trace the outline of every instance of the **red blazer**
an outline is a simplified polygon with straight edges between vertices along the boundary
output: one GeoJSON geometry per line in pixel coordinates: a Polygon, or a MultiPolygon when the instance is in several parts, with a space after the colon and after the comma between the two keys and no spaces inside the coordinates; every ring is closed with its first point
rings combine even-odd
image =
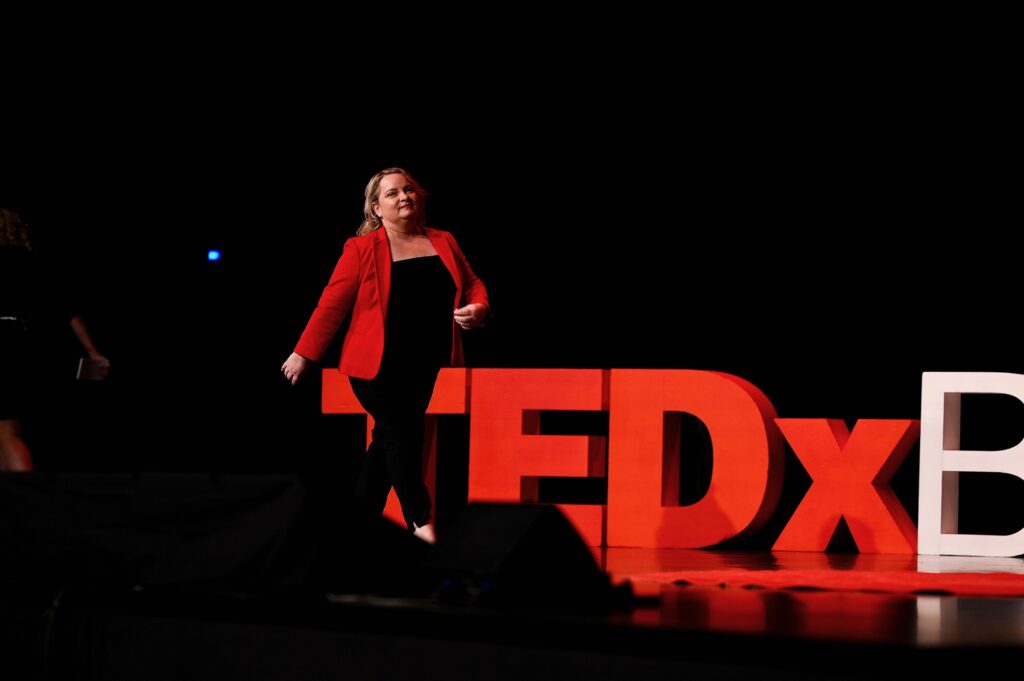
{"type": "MultiPolygon", "coordinates": [[[[348,239],[332,275],[295,349],[296,353],[308,359],[319,361],[345,318],[351,311],[351,320],[341,349],[340,371],[349,376],[371,380],[379,371],[384,349],[385,320],[389,297],[392,260],[389,241],[385,229],[379,228],[369,233],[348,239]]],[[[489,307],[488,296],[483,283],[473,272],[454,238],[449,232],[427,228],[426,234],[452,277],[456,287],[453,309],[471,303],[481,303],[489,307]]],[[[459,328],[452,317],[452,366],[462,366],[463,360],[459,328]]]]}

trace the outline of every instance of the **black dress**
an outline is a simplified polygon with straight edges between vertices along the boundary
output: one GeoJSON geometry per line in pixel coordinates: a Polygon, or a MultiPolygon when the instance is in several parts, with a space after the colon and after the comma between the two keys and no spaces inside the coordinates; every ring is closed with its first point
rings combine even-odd
{"type": "Polygon", "coordinates": [[[422,455],[425,414],[440,367],[450,364],[456,287],[453,279],[438,255],[401,260],[392,263],[390,295],[386,317],[384,351],[380,370],[373,380],[350,378],[353,391],[361,404],[374,419],[372,441],[365,456],[355,493],[374,513],[383,511],[390,488],[394,485],[408,527],[421,526],[430,519],[430,497],[422,478],[422,455]]]}
{"type": "Polygon", "coordinates": [[[23,418],[34,400],[36,382],[31,380],[30,372],[37,363],[36,354],[39,350],[30,330],[37,331],[42,322],[41,313],[45,298],[42,279],[36,258],[33,253],[20,246],[0,246],[0,419],[13,418],[23,418]]]}

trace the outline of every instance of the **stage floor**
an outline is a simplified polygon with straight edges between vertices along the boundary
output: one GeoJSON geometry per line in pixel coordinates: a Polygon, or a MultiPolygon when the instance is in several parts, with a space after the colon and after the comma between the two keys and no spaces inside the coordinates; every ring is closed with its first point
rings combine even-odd
{"type": "Polygon", "coordinates": [[[588,679],[743,679],[770,680],[905,679],[913,675],[966,674],[1024,661],[1024,597],[987,597],[852,589],[842,578],[874,573],[915,579],[918,574],[1010,575],[1024,581],[1022,560],[878,555],[623,549],[594,549],[595,558],[616,584],[637,579],[635,606],[604,613],[556,612],[449,605],[435,599],[389,598],[364,594],[252,593],[196,588],[66,589],[41,614],[24,609],[19,631],[39,630],[22,649],[36,673],[42,668],[53,678],[344,679],[588,679]],[[833,575],[840,587],[761,588],[729,585],[656,583],[651,575],[681,572],[727,574],[729,570],[833,575]]]}
{"type": "Polygon", "coordinates": [[[603,548],[594,550],[595,558],[616,584],[629,581],[643,604],[616,617],[638,626],[759,636],[871,644],[926,649],[976,647],[1024,647],[1024,596],[961,595],[955,584],[940,591],[912,592],[915,577],[971,577],[980,582],[1010,579],[1024,587],[1024,559],[1008,558],[783,552],[729,552],[706,550],[603,548]],[[765,588],[749,576],[766,570],[775,581],[788,575],[806,576],[803,585],[792,588],[765,588]],[[884,587],[856,588],[856,578],[885,577],[884,587]],[[671,583],[673,574],[694,577],[690,583],[671,583]],[[723,579],[717,584],[695,579],[704,573],[723,579]],[[745,579],[730,584],[729,574],[742,574],[745,579]],[[657,580],[664,573],[666,581],[657,580]]]}

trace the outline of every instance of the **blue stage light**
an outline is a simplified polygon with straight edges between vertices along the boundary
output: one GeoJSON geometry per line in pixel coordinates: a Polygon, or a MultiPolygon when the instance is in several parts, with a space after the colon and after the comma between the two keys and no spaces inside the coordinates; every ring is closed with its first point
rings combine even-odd
{"type": "Polygon", "coordinates": [[[210,249],[208,252],[208,260],[212,262],[212,261],[216,261],[220,259],[221,255],[221,251],[214,249],[210,249]]]}

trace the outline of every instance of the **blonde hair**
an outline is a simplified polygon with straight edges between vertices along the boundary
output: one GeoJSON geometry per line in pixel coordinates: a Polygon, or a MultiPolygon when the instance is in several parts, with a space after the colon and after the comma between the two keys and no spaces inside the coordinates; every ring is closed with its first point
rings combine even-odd
{"type": "Polygon", "coordinates": [[[382,223],[373,210],[373,204],[379,202],[380,194],[380,185],[384,176],[394,174],[402,174],[414,188],[420,198],[419,213],[421,220],[421,224],[425,222],[424,201],[427,193],[417,181],[406,171],[399,167],[391,167],[376,173],[369,181],[364,192],[364,220],[357,230],[356,235],[363,235],[373,231],[380,227],[382,223]]]}
{"type": "Polygon", "coordinates": [[[32,245],[29,237],[27,225],[18,213],[6,208],[0,208],[0,245],[7,246],[20,246],[32,251],[32,245]]]}

